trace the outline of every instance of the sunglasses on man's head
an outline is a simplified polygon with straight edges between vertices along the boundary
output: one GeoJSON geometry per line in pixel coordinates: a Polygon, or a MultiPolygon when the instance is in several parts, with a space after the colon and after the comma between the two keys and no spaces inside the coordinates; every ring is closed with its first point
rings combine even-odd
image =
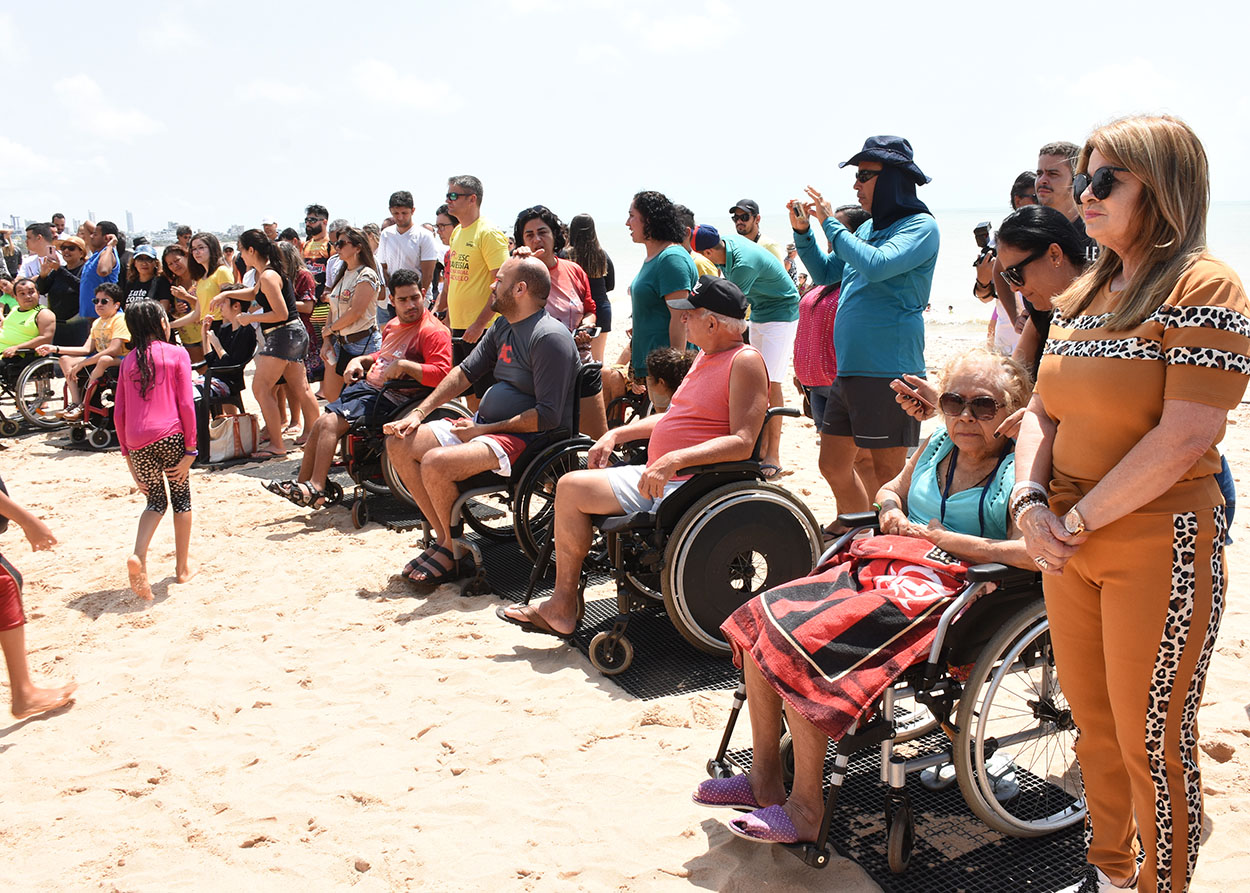
{"type": "Polygon", "coordinates": [[[747,222],[751,220],[751,215],[747,213],[731,213],[731,219],[735,222],[747,222]]]}
{"type": "Polygon", "coordinates": [[[1023,272],[1026,266],[1039,259],[1047,253],[1048,248],[1043,248],[1035,252],[1027,258],[1016,264],[1001,270],[1000,274],[1007,283],[1016,289],[1023,288],[1025,283],[1023,272]]]}
{"type": "Polygon", "coordinates": [[[855,176],[855,180],[859,183],[863,184],[868,182],[880,174],[882,170],[858,170],[855,176]]]}
{"type": "Polygon", "coordinates": [[[966,408],[970,410],[973,418],[979,421],[988,421],[994,418],[998,411],[1003,405],[990,396],[984,395],[977,396],[969,400],[958,394],[951,392],[944,392],[939,399],[939,408],[945,415],[956,418],[962,415],[966,408]]]}
{"type": "Polygon", "coordinates": [[[1129,172],[1127,168],[1107,165],[1100,168],[1091,175],[1085,172],[1079,173],[1074,177],[1073,186],[1074,199],[1078,205],[1082,203],[1081,197],[1088,187],[1098,201],[1105,200],[1110,194],[1116,183],[1114,172],[1129,172]]]}

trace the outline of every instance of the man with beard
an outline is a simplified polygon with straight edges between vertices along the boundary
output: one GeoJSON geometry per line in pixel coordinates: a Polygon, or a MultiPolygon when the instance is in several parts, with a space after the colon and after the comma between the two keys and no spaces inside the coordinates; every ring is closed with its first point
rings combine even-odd
{"type": "Polygon", "coordinates": [[[51,224],[54,230],[56,239],[63,238],[66,228],[66,219],[63,213],[57,212],[52,215],[51,224]]]}
{"type": "Polygon", "coordinates": [[[506,259],[493,282],[488,308],[501,315],[477,342],[471,353],[407,416],[384,427],[391,462],[436,533],[436,542],[408,564],[402,572],[411,582],[426,589],[459,578],[459,563],[453,555],[450,528],[450,510],[459,494],[457,482],[487,471],[507,476],[526,445],[540,433],[560,427],[572,430],[572,385],[580,363],[571,331],[544,311],[551,284],[547,266],[536,257],[506,259]],[[486,392],[473,419],[425,421],[425,416],[492,370],[496,381],[486,392]]]}
{"type": "Polygon", "coordinates": [[[762,236],[759,225],[760,219],[760,211],[758,203],[751,199],[742,199],[729,209],[730,214],[738,234],[754,242],[774,255],[778,261],[784,262],[785,254],[779,243],[762,236]]]}
{"type": "Polygon", "coordinates": [[[325,206],[318,204],[311,204],[306,207],[305,228],[307,237],[303,247],[303,258],[307,268],[313,274],[316,285],[316,296],[320,297],[326,286],[326,263],[331,253],[327,230],[328,212],[325,206]]]}

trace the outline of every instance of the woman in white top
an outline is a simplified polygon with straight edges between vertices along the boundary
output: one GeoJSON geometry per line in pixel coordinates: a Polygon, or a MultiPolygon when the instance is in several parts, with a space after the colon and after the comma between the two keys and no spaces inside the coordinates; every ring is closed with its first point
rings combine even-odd
{"type": "Polygon", "coordinates": [[[326,298],[330,306],[330,320],[322,331],[324,340],[322,349],[325,371],[321,394],[331,402],[337,399],[343,388],[343,372],[353,358],[379,350],[381,345],[380,333],[377,329],[375,303],[380,290],[380,282],[372,249],[364,233],[352,226],[341,229],[335,245],[341,264],[326,298]]]}

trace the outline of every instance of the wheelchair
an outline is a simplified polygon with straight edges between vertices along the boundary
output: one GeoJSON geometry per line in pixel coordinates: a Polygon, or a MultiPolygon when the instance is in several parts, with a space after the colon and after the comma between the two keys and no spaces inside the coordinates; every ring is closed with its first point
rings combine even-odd
{"type": "MultiPolygon", "coordinates": [[[[384,425],[389,419],[380,417],[376,410],[367,418],[353,423],[341,440],[341,458],[336,465],[346,471],[355,484],[350,511],[354,528],[361,529],[370,520],[369,497],[403,493],[409,503],[414,503],[391,464],[385,445],[384,425]]],[[[383,392],[403,392],[407,395],[390,418],[401,418],[417,406],[432,390],[413,380],[393,380],[383,383],[383,392]]],[[[430,413],[429,420],[445,418],[471,418],[471,414],[461,403],[453,401],[436,408],[430,413]]],[[[327,504],[336,504],[344,499],[343,490],[337,482],[326,480],[327,504]]]]}
{"type": "Polygon", "coordinates": [[[0,362],[0,400],[11,403],[21,420],[0,410],[0,436],[14,436],[22,431],[22,421],[36,430],[53,430],[66,424],[59,415],[66,407],[63,375],[55,357],[40,357],[33,351],[21,351],[11,359],[0,362]]]}
{"type": "MultiPolygon", "coordinates": [[[[486,576],[480,547],[462,537],[465,525],[489,541],[504,542],[515,539],[528,558],[536,559],[549,539],[554,517],[555,487],[559,477],[568,471],[587,467],[587,457],[593,441],[587,436],[557,428],[535,437],[512,464],[511,474],[506,477],[496,472],[483,472],[458,483],[460,494],[451,509],[450,527],[456,561],[467,555],[473,558],[475,572],[462,585],[461,596],[483,595],[492,591],[486,576]]],[[[580,424],[580,397],[584,383],[600,371],[600,363],[586,363],[577,371],[572,387],[572,431],[578,432],[580,424]]],[[[395,495],[415,506],[416,502],[387,461],[382,464],[387,483],[395,495]]],[[[425,526],[425,545],[432,543],[432,532],[428,522],[425,526]]]]}
{"type": "MultiPolygon", "coordinates": [[[[880,779],[884,786],[887,863],[894,874],[906,871],[915,840],[915,821],[906,785],[906,774],[952,767],[961,793],[969,808],[990,828],[1013,837],[1040,837],[1084,821],[1086,809],[1075,752],[1076,728],[1058,682],[1038,573],[996,564],[971,566],[966,574],[966,587],[943,612],[927,659],[909,668],[836,744],[826,805],[817,841],[784,846],[811,867],[826,868],[831,858],[829,839],[839,793],[852,755],[871,746],[880,748],[880,779]],[[947,747],[939,752],[900,754],[895,749],[938,728],[946,735],[947,747]]],[[[729,755],[730,739],[747,694],[744,682],[735,691],[729,719],[716,754],[706,765],[709,775],[723,779],[742,769],[729,755]]],[[[875,513],[842,515],[838,522],[851,529],[820,556],[822,565],[856,538],[878,530],[875,513]]],[[[780,741],[784,775],[793,778],[793,754],[788,731],[780,741]]]]}
{"type": "MultiPolygon", "coordinates": [[[[821,551],[821,528],[805,504],[784,488],[763,480],[759,457],[763,427],[750,460],[693,467],[678,472],[692,477],[661,502],[657,510],[620,516],[592,516],[592,522],[602,537],[601,549],[593,545],[589,562],[601,561],[615,578],[618,613],[611,630],[595,634],[589,645],[590,662],[604,675],[616,675],[630,668],[635,651],[625,633],[632,613],[660,603],[678,632],[697,649],[714,655],[728,655],[731,650],[719,627],[731,613],[760,592],[808,574],[821,551]]],[[[543,577],[554,547],[547,535],[524,599],[528,603],[537,581],[543,577]]],[[[766,411],[765,423],[775,416],[798,416],[794,408],[776,407],[766,411]]],[[[624,453],[633,461],[638,452],[625,445],[624,453]]],[[[583,566],[582,587],[587,582],[583,566]]]]}

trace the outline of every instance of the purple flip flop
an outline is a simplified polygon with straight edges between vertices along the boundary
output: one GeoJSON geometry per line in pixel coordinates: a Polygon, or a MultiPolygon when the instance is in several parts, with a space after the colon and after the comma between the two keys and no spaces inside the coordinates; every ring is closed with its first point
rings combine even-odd
{"type": "Polygon", "coordinates": [[[736,836],[753,842],[769,844],[792,844],[798,842],[798,834],[787,814],[781,806],[774,805],[751,812],[728,822],[729,830],[736,836]]]}
{"type": "Polygon", "coordinates": [[[757,810],[760,806],[753,794],[747,775],[738,774],[725,778],[713,778],[702,782],[692,796],[693,802],[702,806],[733,809],[746,812],[757,810]]]}

